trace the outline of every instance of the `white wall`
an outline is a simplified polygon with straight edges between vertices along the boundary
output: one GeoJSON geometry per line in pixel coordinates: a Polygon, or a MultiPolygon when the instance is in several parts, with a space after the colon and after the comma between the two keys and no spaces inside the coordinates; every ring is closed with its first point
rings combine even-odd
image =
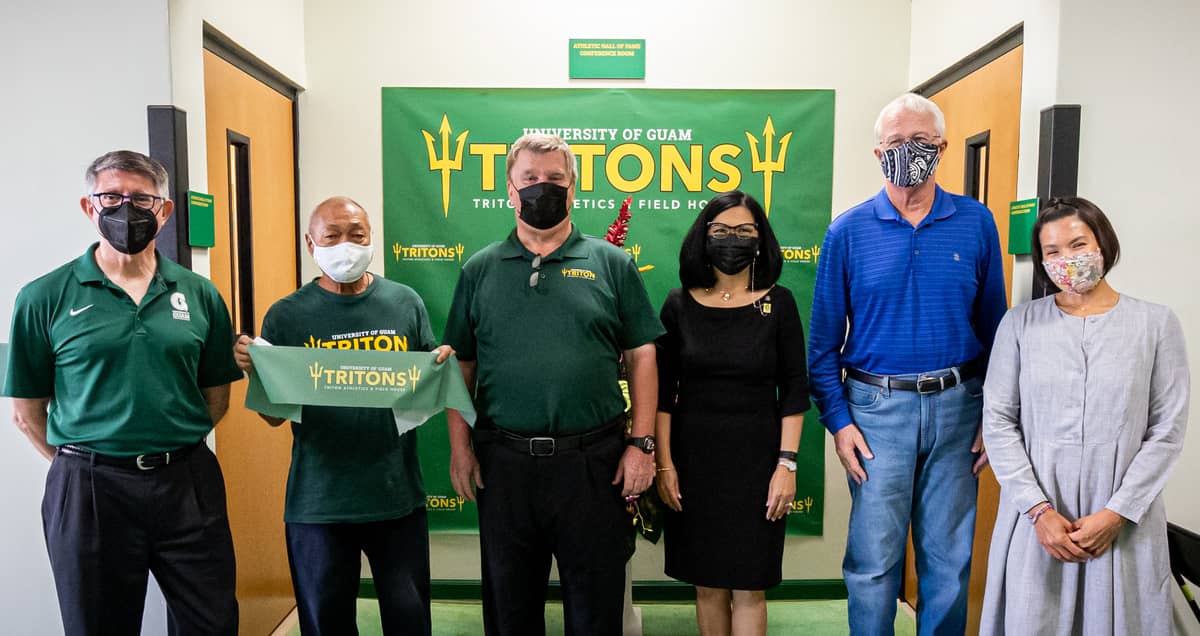
{"type": "MultiPolygon", "coordinates": [[[[382,240],[382,207],[380,86],[410,86],[726,88],[835,88],[836,96],[833,207],[838,212],[869,197],[881,187],[878,168],[871,153],[873,124],[879,108],[904,89],[908,59],[908,3],[885,0],[857,3],[793,2],[638,2],[623,0],[594,4],[539,5],[469,1],[433,3],[383,3],[360,0],[332,3],[311,0],[305,5],[308,85],[300,100],[301,209],[305,211],[327,196],[347,193],[371,211],[378,240],[382,240]],[[566,39],[573,37],[629,37],[647,39],[646,81],[594,83],[567,79],[566,39]]],[[[825,537],[788,540],[783,577],[787,579],[840,579],[849,503],[843,472],[830,446],[827,453],[825,537]]],[[[434,578],[479,578],[478,561],[460,556],[478,552],[475,537],[434,537],[432,560],[434,578]]],[[[642,543],[634,563],[635,580],[663,579],[661,549],[642,543]]],[[[306,277],[316,272],[305,258],[306,277]]]]}
{"type": "Polygon", "coordinates": [[[920,84],[989,42],[1022,21],[1028,13],[1028,5],[1035,4],[1040,0],[989,0],[966,2],[959,0],[912,0],[910,53],[908,69],[908,84],[910,88],[920,84]]]}
{"type": "MultiPolygon", "coordinates": [[[[0,154],[0,190],[16,198],[5,205],[5,231],[0,233],[0,327],[0,341],[8,341],[13,301],[18,290],[27,282],[80,255],[96,238],[96,232],[80,211],[78,201],[84,192],[83,173],[90,162],[102,153],[119,148],[148,152],[146,105],[170,103],[166,7],[154,0],[113,0],[102,4],[68,0],[7,0],[0,4],[0,23],[5,26],[0,43],[0,86],[4,86],[4,98],[0,100],[0,121],[4,131],[4,152],[0,154]]],[[[3,632],[15,634],[61,633],[60,616],[41,527],[40,507],[47,464],[11,423],[10,401],[0,398],[0,502],[6,514],[0,534],[0,616],[4,616],[3,632]]],[[[160,594],[153,590],[147,601],[146,633],[165,633],[165,615],[160,594]]]]}
{"type": "MultiPolygon", "coordinates": [[[[1172,307],[1181,320],[1189,343],[1193,414],[1200,404],[1200,296],[1196,292],[1194,267],[1189,266],[1196,236],[1200,235],[1200,211],[1194,201],[1193,177],[1186,170],[1196,163],[1192,149],[1200,135],[1200,120],[1194,114],[1200,91],[1196,83],[1195,60],[1200,59],[1200,45],[1193,35],[1200,24],[1200,5],[1191,0],[1149,0],[1139,3],[1097,2],[1086,0],[1026,0],[1014,3],[992,0],[965,5],[951,0],[913,0],[911,84],[918,84],[1023,19],[1025,27],[1024,75],[1017,198],[1035,197],[1039,110],[1055,103],[1082,105],[1078,193],[1099,205],[1111,219],[1122,243],[1122,260],[1109,276],[1117,291],[1172,307]],[[932,53],[918,55],[918,46],[927,46],[932,53]]],[[[1193,428],[1164,493],[1170,521],[1200,531],[1200,504],[1194,486],[1200,479],[1200,430],[1193,428]]],[[[1029,263],[1027,258],[1014,273],[1014,301],[1028,300],[1029,263]]],[[[1176,629],[1200,635],[1199,628],[1176,592],[1176,629]]]]}
{"type": "MultiPolygon", "coordinates": [[[[203,31],[205,22],[232,40],[297,86],[304,87],[306,80],[303,1],[297,0],[168,0],[170,45],[171,91],[172,103],[187,112],[189,175],[190,189],[210,193],[208,185],[203,54],[203,31]]],[[[208,249],[193,248],[193,270],[204,275],[209,273],[208,249]]]]}

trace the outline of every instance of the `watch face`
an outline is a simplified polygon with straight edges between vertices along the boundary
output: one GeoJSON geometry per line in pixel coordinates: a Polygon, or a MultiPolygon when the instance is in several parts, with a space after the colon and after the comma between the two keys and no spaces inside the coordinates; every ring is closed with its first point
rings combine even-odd
{"type": "Polygon", "coordinates": [[[641,437],[628,438],[627,444],[634,446],[648,454],[654,452],[656,448],[656,442],[654,436],[645,436],[641,437]]]}

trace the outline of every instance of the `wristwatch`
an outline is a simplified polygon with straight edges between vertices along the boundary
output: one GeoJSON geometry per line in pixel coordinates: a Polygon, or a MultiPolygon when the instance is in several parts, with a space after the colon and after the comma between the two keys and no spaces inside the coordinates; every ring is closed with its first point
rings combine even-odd
{"type": "Polygon", "coordinates": [[[780,458],[777,465],[785,467],[789,472],[796,472],[797,468],[797,463],[791,459],[780,458]]]}
{"type": "Polygon", "coordinates": [[[646,435],[648,436],[636,437],[631,437],[626,440],[626,444],[632,446],[636,447],[644,453],[649,454],[653,453],[656,448],[656,441],[654,435],[646,435]]]}

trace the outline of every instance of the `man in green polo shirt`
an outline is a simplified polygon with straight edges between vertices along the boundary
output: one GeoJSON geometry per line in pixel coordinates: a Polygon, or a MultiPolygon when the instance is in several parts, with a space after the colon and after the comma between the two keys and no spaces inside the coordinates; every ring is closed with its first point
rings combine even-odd
{"type": "Polygon", "coordinates": [[[515,229],[506,240],[488,246],[470,258],[461,271],[443,339],[456,350],[468,388],[473,388],[479,420],[473,435],[460,415],[448,410],[452,484],[459,495],[478,503],[485,631],[490,635],[544,633],[544,601],[552,555],[556,560],[562,586],[567,634],[620,635],[625,572],[625,539],[630,525],[623,498],[635,496],[650,486],[654,473],[652,436],[657,395],[654,339],[664,332],[630,255],[601,239],[583,236],[570,220],[576,174],[574,154],[557,136],[530,134],[514,142],[507,159],[508,194],[515,211],[515,229]],[[633,417],[631,437],[624,439],[624,401],[618,385],[618,367],[623,355],[628,371],[633,417]]]}
{"type": "Polygon", "coordinates": [[[80,257],[26,285],[16,297],[4,394],[13,398],[14,421],[41,454],[51,460],[42,507],[46,540],[66,634],[138,634],[150,571],[166,596],[171,633],[236,634],[238,626],[234,557],[220,467],[203,440],[227,409],[230,382],[242,378],[231,353],[233,333],[227,308],[212,283],[159,255],[153,241],[172,211],[166,171],[159,163],[135,151],[114,151],[97,158],[86,171],[87,194],[79,201],[85,216],[96,226],[101,238],[80,257]]]}

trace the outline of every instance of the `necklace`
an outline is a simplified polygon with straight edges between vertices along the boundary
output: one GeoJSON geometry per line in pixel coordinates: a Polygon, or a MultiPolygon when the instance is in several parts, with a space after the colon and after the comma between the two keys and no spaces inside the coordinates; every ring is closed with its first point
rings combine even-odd
{"type": "MultiPolygon", "coordinates": [[[[720,290],[719,293],[723,302],[728,302],[732,298],[733,292],[730,290],[720,290]]],[[[711,288],[705,288],[705,292],[710,294],[715,291],[711,288]]]]}

